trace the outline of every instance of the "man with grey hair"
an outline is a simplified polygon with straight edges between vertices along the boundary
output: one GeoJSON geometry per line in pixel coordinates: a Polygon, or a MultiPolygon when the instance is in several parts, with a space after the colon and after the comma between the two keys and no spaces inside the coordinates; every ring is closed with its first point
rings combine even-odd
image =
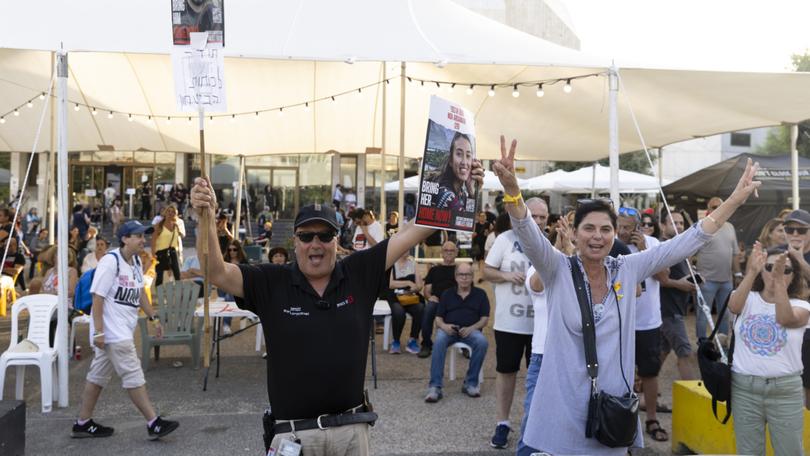
{"type": "MultiPolygon", "coordinates": [[[[494,328],[496,347],[496,430],[489,443],[492,447],[502,449],[507,447],[508,435],[511,430],[509,416],[521,359],[525,359],[527,369],[532,351],[532,336],[534,328],[534,311],[531,298],[525,287],[525,275],[530,263],[518,241],[514,232],[510,229],[498,235],[485,260],[484,279],[492,281],[495,297],[495,307],[494,328]]],[[[536,224],[544,232],[548,215],[548,207],[544,200],[537,198],[530,198],[526,203],[536,224]]]]}

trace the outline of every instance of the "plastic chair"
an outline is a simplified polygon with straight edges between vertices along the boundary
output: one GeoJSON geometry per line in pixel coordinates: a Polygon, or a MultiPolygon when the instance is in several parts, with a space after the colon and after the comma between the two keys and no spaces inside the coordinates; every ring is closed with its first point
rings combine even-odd
{"type": "Polygon", "coordinates": [[[244,247],[245,254],[248,260],[251,264],[257,264],[262,262],[262,247],[258,245],[249,245],[244,247]]]}
{"type": "MultiPolygon", "coordinates": [[[[461,351],[461,349],[467,349],[472,355],[472,348],[468,345],[462,342],[456,342],[449,347],[450,351],[449,372],[449,380],[455,380],[455,361],[456,351],[461,351]]],[[[484,379],[483,372],[483,364],[479,374],[479,386],[483,384],[484,379]]]]}
{"type": "Polygon", "coordinates": [[[86,314],[74,317],[71,323],[71,327],[69,339],[69,352],[74,355],[75,343],[75,336],[76,326],[80,324],[88,325],[89,326],[91,322],[91,316],[86,314]]]}
{"type": "Polygon", "coordinates": [[[150,359],[150,349],[154,346],[155,362],[159,360],[159,349],[161,345],[189,345],[195,368],[199,367],[201,334],[203,321],[199,318],[195,319],[194,314],[200,287],[196,282],[189,280],[183,280],[164,283],[156,288],[156,301],[163,331],[163,338],[148,335],[147,322],[144,318],[139,319],[142,345],[142,367],[145,372],[148,368],[150,359]]]}
{"type": "Polygon", "coordinates": [[[56,310],[58,300],[57,296],[48,294],[38,294],[19,298],[12,307],[11,334],[9,349],[0,356],[0,399],[2,399],[6,368],[13,365],[17,366],[16,381],[16,400],[23,400],[25,365],[35,365],[39,367],[40,371],[42,403],[42,413],[49,413],[52,409],[52,403],[58,399],[58,375],[57,362],[59,342],[57,337],[54,348],[50,346],[49,335],[49,328],[52,316],[56,310]],[[17,352],[13,350],[18,344],[18,320],[20,312],[27,309],[29,313],[29,321],[27,339],[38,346],[38,350],[34,352],[17,352]]]}

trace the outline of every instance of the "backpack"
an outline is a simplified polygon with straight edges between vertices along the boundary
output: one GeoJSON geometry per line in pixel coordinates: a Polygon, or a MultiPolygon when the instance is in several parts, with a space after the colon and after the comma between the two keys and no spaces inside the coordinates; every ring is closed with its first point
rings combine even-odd
{"type": "MultiPolygon", "coordinates": [[[[73,306],[75,310],[83,313],[89,315],[92,307],[93,300],[91,292],[91,288],[96,268],[93,268],[82,274],[78,281],[74,291],[74,299],[73,306]]],[[[112,255],[116,257],[116,276],[118,275],[120,258],[115,252],[110,252],[105,255],[112,255]]]]}

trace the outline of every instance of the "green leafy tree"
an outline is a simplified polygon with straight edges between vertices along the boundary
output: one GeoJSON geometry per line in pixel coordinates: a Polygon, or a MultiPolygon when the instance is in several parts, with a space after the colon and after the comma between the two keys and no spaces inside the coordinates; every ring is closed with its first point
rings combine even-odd
{"type": "MultiPolygon", "coordinates": [[[[764,143],[755,148],[755,152],[759,154],[770,155],[780,155],[790,153],[790,127],[786,126],[781,126],[770,129],[764,143]]],[[[806,121],[799,123],[799,135],[797,141],[797,147],[799,155],[810,158],[810,122],[806,121]]],[[[803,72],[810,72],[810,53],[806,52],[802,54],[793,54],[791,58],[794,71],[803,72]]]]}

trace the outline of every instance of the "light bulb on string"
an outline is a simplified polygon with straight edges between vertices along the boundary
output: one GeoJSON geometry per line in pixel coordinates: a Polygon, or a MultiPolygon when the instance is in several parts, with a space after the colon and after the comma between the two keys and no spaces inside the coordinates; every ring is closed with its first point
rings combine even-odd
{"type": "Polygon", "coordinates": [[[167,125],[170,125],[171,123],[171,117],[169,117],[171,116],[167,117],[166,122],[167,125]]]}
{"type": "Polygon", "coordinates": [[[39,94],[39,99],[42,100],[46,99],[45,98],[45,92],[41,92],[40,96],[39,94]]]}
{"type": "Polygon", "coordinates": [[[440,89],[441,89],[441,86],[439,82],[435,82],[437,88],[440,89]]]}
{"type": "Polygon", "coordinates": [[[188,125],[192,125],[192,118],[189,116],[187,119],[187,121],[188,125]]]}
{"type": "Polygon", "coordinates": [[[15,109],[13,113],[13,115],[18,117],[20,114],[18,109],[15,109]]]}
{"type": "Polygon", "coordinates": [[[516,83],[513,87],[512,97],[516,98],[520,96],[520,93],[518,89],[518,85],[516,83]]]}
{"type": "Polygon", "coordinates": [[[473,93],[474,89],[474,85],[471,84],[467,89],[466,92],[467,95],[471,95],[473,93]]]}
{"type": "Polygon", "coordinates": [[[4,124],[6,121],[5,117],[3,116],[4,117],[0,117],[0,124],[4,124]]]}
{"type": "Polygon", "coordinates": [[[537,85],[539,86],[538,87],[536,93],[537,97],[539,98],[544,96],[544,92],[543,85],[542,83],[537,85]]]}
{"type": "Polygon", "coordinates": [[[97,111],[95,107],[94,106],[91,112],[93,116],[96,116],[97,115],[97,111]]]}
{"type": "Polygon", "coordinates": [[[133,118],[132,114],[129,114],[128,117],[128,121],[131,122],[133,121],[133,118]]]}
{"type": "Polygon", "coordinates": [[[108,119],[112,119],[113,117],[113,112],[111,111],[109,111],[107,117],[108,119]]]}
{"type": "Polygon", "coordinates": [[[213,116],[209,116],[209,121],[212,125],[214,122],[214,118],[213,116]]]}
{"type": "Polygon", "coordinates": [[[305,112],[309,112],[310,111],[310,107],[308,102],[305,102],[304,110],[305,112]]]}
{"type": "Polygon", "coordinates": [[[331,96],[331,100],[334,102],[336,102],[336,98],[335,96],[331,96]]]}
{"type": "Polygon", "coordinates": [[[489,97],[493,97],[495,94],[495,86],[493,85],[491,85],[489,91],[488,90],[488,95],[489,97]]]}
{"type": "Polygon", "coordinates": [[[424,91],[425,88],[424,81],[420,81],[420,90],[424,91]]]}
{"type": "Polygon", "coordinates": [[[281,107],[283,108],[279,108],[278,113],[278,115],[279,117],[283,116],[284,113],[283,110],[285,108],[281,107]]]}
{"type": "Polygon", "coordinates": [[[257,121],[260,120],[259,113],[257,110],[255,113],[255,118],[257,121]]]}
{"type": "Polygon", "coordinates": [[[230,121],[231,123],[235,123],[236,121],[236,119],[235,114],[232,114],[230,121]]]}
{"type": "Polygon", "coordinates": [[[453,94],[456,83],[451,83],[453,84],[448,85],[448,92],[453,94]]]}
{"type": "Polygon", "coordinates": [[[32,108],[33,106],[32,100],[29,100],[26,104],[26,105],[28,108],[32,108]]]}
{"type": "Polygon", "coordinates": [[[78,103],[77,102],[74,106],[74,111],[77,111],[77,113],[80,109],[80,107],[78,103]]]}
{"type": "Polygon", "coordinates": [[[566,84],[564,85],[563,90],[566,93],[571,93],[572,91],[571,81],[569,78],[567,81],[566,79],[566,84]]]}

